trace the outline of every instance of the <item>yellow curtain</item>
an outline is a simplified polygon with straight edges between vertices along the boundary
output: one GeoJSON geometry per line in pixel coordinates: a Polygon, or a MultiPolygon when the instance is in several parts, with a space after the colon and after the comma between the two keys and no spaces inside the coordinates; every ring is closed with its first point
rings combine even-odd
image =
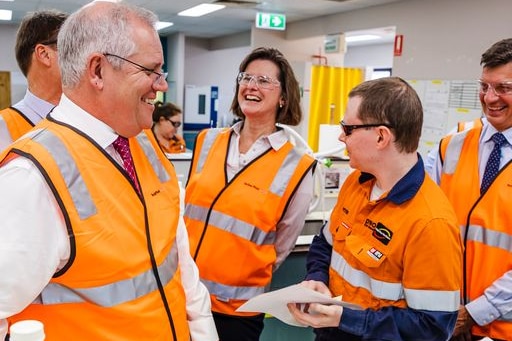
{"type": "Polygon", "coordinates": [[[364,74],[363,69],[355,68],[346,68],[318,65],[314,65],[312,69],[309,116],[308,137],[308,144],[314,151],[318,151],[319,137],[319,128],[320,124],[338,124],[345,110],[348,94],[351,89],[363,81],[364,74]]]}

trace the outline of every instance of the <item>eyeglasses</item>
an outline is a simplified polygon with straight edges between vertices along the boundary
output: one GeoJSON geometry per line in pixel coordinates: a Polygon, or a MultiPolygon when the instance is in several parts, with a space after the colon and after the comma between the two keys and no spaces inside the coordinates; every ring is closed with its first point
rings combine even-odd
{"type": "Polygon", "coordinates": [[[165,120],[169,121],[173,126],[175,128],[179,128],[181,126],[182,122],[180,121],[173,121],[169,118],[165,118],[165,120]]]}
{"type": "Polygon", "coordinates": [[[266,76],[258,76],[249,74],[245,72],[240,72],[237,77],[237,81],[239,85],[249,85],[251,81],[254,81],[255,85],[259,88],[270,90],[274,89],[275,87],[280,85],[280,82],[270,77],[266,76]]]}
{"type": "Polygon", "coordinates": [[[498,83],[487,83],[480,80],[478,80],[479,84],[479,93],[486,95],[491,88],[496,96],[501,96],[512,95],[512,81],[506,81],[498,83]]]}
{"type": "Polygon", "coordinates": [[[340,125],[346,137],[352,134],[355,129],[362,128],[369,128],[383,126],[390,128],[394,128],[390,125],[385,123],[363,124],[355,125],[347,125],[342,121],[340,121],[340,125]]]}
{"type": "Polygon", "coordinates": [[[168,72],[158,72],[153,69],[150,69],[132,61],[121,56],[109,53],[103,53],[104,56],[109,57],[115,57],[120,59],[133,65],[143,72],[148,76],[156,75],[156,77],[153,82],[157,84],[161,81],[166,79],[168,75],[168,72]]]}

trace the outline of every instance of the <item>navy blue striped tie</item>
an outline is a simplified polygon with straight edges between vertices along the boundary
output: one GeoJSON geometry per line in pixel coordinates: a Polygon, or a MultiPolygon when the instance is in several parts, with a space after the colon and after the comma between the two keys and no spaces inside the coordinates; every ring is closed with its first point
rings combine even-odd
{"type": "Polygon", "coordinates": [[[486,165],[485,170],[482,181],[480,191],[482,195],[488,188],[494,179],[498,175],[501,153],[501,147],[506,141],[506,139],[502,133],[496,133],[491,137],[494,143],[494,147],[490,155],[486,165]]]}

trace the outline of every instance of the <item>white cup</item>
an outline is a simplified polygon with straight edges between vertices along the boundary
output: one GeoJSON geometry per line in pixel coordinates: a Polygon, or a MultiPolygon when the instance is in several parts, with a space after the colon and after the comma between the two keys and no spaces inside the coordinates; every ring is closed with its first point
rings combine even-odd
{"type": "Polygon", "coordinates": [[[25,320],[14,323],[10,328],[10,341],[44,341],[45,338],[44,327],[42,322],[35,320],[25,320]]]}

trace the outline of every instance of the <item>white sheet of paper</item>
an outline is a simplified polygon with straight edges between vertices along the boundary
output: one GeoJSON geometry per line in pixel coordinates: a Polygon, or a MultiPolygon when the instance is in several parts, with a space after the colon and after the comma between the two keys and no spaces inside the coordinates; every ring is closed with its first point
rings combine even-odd
{"type": "Polygon", "coordinates": [[[299,284],[295,284],[284,288],[259,295],[249,300],[237,309],[237,311],[244,312],[258,312],[267,313],[290,325],[296,326],[305,327],[294,319],[287,307],[287,303],[318,303],[339,305],[359,310],[362,309],[356,305],[341,301],[322,294],[299,284]]]}

